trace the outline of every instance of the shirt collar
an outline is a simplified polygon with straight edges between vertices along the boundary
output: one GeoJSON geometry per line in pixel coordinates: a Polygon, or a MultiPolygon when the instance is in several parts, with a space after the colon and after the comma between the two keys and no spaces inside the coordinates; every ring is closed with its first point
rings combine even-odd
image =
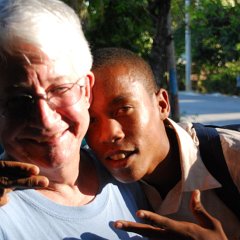
{"type": "Polygon", "coordinates": [[[176,133],[177,138],[179,146],[180,156],[180,161],[182,173],[181,181],[173,188],[169,192],[163,201],[159,193],[152,187],[142,181],[143,187],[155,212],[163,215],[167,215],[178,211],[180,205],[183,192],[190,192],[196,189],[202,191],[210,189],[217,188],[221,186],[219,182],[209,173],[201,159],[199,150],[198,148],[199,142],[197,138],[195,130],[192,127],[192,123],[186,123],[178,124],[171,120],[172,119],[167,119],[168,126],[174,129],[176,133]]]}

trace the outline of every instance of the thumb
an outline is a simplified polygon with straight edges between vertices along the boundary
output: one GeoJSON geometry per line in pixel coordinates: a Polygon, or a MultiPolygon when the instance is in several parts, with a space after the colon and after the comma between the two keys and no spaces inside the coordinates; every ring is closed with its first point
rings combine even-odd
{"type": "Polygon", "coordinates": [[[8,202],[8,197],[7,193],[11,191],[10,187],[9,189],[4,189],[0,188],[0,207],[4,205],[8,202]]]}
{"type": "Polygon", "coordinates": [[[200,199],[201,195],[200,191],[197,189],[198,190],[194,190],[191,197],[190,206],[192,212],[195,217],[198,221],[201,226],[205,228],[212,229],[214,228],[214,225],[213,218],[205,209],[202,204],[200,199]]]}

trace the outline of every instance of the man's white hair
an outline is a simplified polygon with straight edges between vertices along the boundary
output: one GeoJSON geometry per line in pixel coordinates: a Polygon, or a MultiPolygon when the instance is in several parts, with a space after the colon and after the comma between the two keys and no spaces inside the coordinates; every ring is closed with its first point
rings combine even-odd
{"type": "Polygon", "coordinates": [[[53,60],[66,59],[70,65],[71,63],[75,73],[80,76],[84,74],[90,70],[92,65],[92,58],[88,43],[83,33],[80,21],[74,10],[64,3],[58,0],[0,0],[0,51],[10,53],[15,50],[14,46],[16,42],[28,43],[42,50],[47,56],[53,60]]]}

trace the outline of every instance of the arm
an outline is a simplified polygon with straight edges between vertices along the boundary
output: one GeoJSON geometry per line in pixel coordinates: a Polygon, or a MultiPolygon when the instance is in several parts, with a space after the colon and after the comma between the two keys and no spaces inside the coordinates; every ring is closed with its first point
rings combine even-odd
{"type": "Polygon", "coordinates": [[[191,209],[194,215],[198,221],[199,225],[193,223],[173,220],[148,211],[140,210],[136,213],[138,217],[152,223],[150,224],[146,224],[136,223],[125,221],[120,220],[115,223],[115,227],[122,230],[135,232],[147,237],[151,237],[151,238],[155,239],[188,240],[212,240],[216,239],[221,240],[228,240],[222,228],[221,223],[217,219],[213,217],[205,210],[200,201],[200,192],[197,190],[195,190],[192,195],[191,204],[191,209]]]}
{"type": "Polygon", "coordinates": [[[31,188],[43,188],[48,186],[49,182],[47,178],[43,176],[39,176],[39,168],[35,165],[26,163],[11,161],[0,160],[0,206],[4,205],[6,204],[8,200],[7,195],[8,192],[16,188],[20,188],[24,189],[31,188]]]}

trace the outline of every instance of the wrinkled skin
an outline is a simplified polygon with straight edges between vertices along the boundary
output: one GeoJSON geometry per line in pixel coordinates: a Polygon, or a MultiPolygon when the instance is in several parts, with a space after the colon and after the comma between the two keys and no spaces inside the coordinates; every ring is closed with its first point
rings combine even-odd
{"type": "MultiPolygon", "coordinates": [[[[21,174],[21,178],[28,178],[20,181],[12,175],[7,184],[7,179],[1,178],[1,182],[5,183],[7,187],[14,185],[18,187],[25,185],[32,187],[36,186],[54,188],[54,186],[67,184],[74,185],[79,175],[80,146],[89,124],[89,116],[88,109],[90,105],[91,91],[94,82],[94,78],[91,72],[83,76],[85,83],[81,89],[82,93],[82,97],[75,103],[66,107],[58,107],[52,108],[44,98],[38,98],[34,110],[29,116],[23,117],[11,117],[7,115],[0,118],[0,130],[1,142],[5,151],[3,159],[34,164],[38,168],[28,165],[26,173],[21,174]],[[45,176],[46,178],[40,177],[45,176]]],[[[0,83],[1,85],[0,94],[2,102],[6,102],[17,94],[30,94],[34,96],[45,96],[48,90],[65,83],[74,83],[80,78],[70,64],[63,59],[53,61],[44,53],[40,50],[30,45],[19,42],[16,46],[16,51],[12,55],[8,57],[6,66],[0,68],[0,83]]],[[[4,104],[0,106],[1,113],[5,111],[4,104]]],[[[10,167],[9,162],[6,166],[10,167]]]]}

